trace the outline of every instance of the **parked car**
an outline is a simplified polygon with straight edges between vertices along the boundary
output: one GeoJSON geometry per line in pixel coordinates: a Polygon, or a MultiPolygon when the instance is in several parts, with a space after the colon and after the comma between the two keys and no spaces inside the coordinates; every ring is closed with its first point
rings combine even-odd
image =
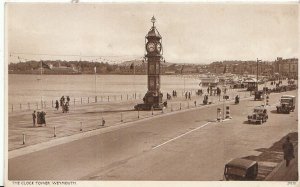
{"type": "Polygon", "coordinates": [[[249,159],[235,158],[237,159],[230,160],[225,166],[224,172],[224,176],[225,180],[235,180],[244,181],[255,180],[257,176],[258,172],[258,165],[257,161],[247,160],[249,159]]]}
{"type": "Polygon", "coordinates": [[[255,91],[254,96],[254,100],[263,100],[264,98],[264,93],[261,89],[260,91],[255,91]]]}
{"type": "Polygon", "coordinates": [[[291,95],[283,95],[280,100],[280,105],[275,107],[277,108],[277,113],[288,113],[289,115],[290,111],[294,111],[295,110],[296,98],[295,96],[291,95]]]}
{"type": "Polygon", "coordinates": [[[261,124],[267,121],[268,117],[267,110],[264,106],[258,106],[256,107],[255,107],[252,114],[250,115],[248,115],[248,122],[251,123],[257,123],[261,124]]]}

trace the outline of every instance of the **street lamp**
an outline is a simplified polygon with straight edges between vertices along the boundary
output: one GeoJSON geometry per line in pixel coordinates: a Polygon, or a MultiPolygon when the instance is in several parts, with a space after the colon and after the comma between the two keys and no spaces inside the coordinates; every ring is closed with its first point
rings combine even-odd
{"type": "Polygon", "coordinates": [[[258,63],[261,62],[262,62],[262,60],[258,60],[258,57],[257,60],[257,75],[256,80],[257,78],[256,83],[256,91],[258,91],[258,63]]]}

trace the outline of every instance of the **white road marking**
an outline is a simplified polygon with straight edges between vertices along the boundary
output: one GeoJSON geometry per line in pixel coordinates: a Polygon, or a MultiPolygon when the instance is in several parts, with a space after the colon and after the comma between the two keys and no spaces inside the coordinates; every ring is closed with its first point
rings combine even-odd
{"type": "Polygon", "coordinates": [[[178,136],[167,141],[152,148],[153,149],[155,149],[170,142],[175,140],[188,134],[201,128],[204,127],[210,123],[212,122],[207,122],[207,123],[194,129],[187,132],[178,136]]]}

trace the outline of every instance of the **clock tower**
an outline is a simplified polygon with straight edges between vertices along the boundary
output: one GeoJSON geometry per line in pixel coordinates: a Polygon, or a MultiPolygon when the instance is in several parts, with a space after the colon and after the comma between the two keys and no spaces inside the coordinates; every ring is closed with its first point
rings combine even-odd
{"type": "Polygon", "coordinates": [[[146,60],[148,65],[147,69],[148,83],[147,81],[148,89],[148,90],[143,99],[144,103],[145,104],[143,104],[136,105],[140,107],[134,107],[143,110],[147,109],[151,109],[152,108],[158,110],[163,108],[162,99],[163,95],[160,91],[160,87],[161,83],[160,78],[160,70],[161,62],[163,58],[162,38],[155,26],[155,22],[156,20],[153,15],[151,20],[152,24],[152,26],[150,30],[145,37],[145,48],[146,52],[145,57],[146,60]]]}

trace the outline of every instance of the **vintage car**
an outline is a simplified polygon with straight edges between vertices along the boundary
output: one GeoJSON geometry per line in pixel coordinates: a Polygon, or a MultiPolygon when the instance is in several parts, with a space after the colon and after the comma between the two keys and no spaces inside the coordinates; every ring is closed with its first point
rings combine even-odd
{"type": "Polygon", "coordinates": [[[254,96],[254,100],[263,100],[264,98],[264,93],[261,89],[260,91],[255,91],[254,96]]]}
{"type": "Polygon", "coordinates": [[[248,115],[248,122],[251,123],[257,123],[261,124],[267,121],[268,117],[267,110],[264,106],[258,106],[256,107],[255,107],[252,114],[250,115],[248,115]]]}
{"type": "Polygon", "coordinates": [[[277,108],[277,113],[288,113],[289,115],[290,111],[294,111],[295,110],[296,98],[295,96],[291,95],[283,95],[280,100],[280,105],[275,107],[277,108]]]}
{"type": "Polygon", "coordinates": [[[255,180],[257,176],[258,172],[258,165],[257,161],[248,160],[248,159],[237,158],[228,162],[225,166],[224,172],[224,176],[225,180],[233,180],[246,181],[255,180]]]}

